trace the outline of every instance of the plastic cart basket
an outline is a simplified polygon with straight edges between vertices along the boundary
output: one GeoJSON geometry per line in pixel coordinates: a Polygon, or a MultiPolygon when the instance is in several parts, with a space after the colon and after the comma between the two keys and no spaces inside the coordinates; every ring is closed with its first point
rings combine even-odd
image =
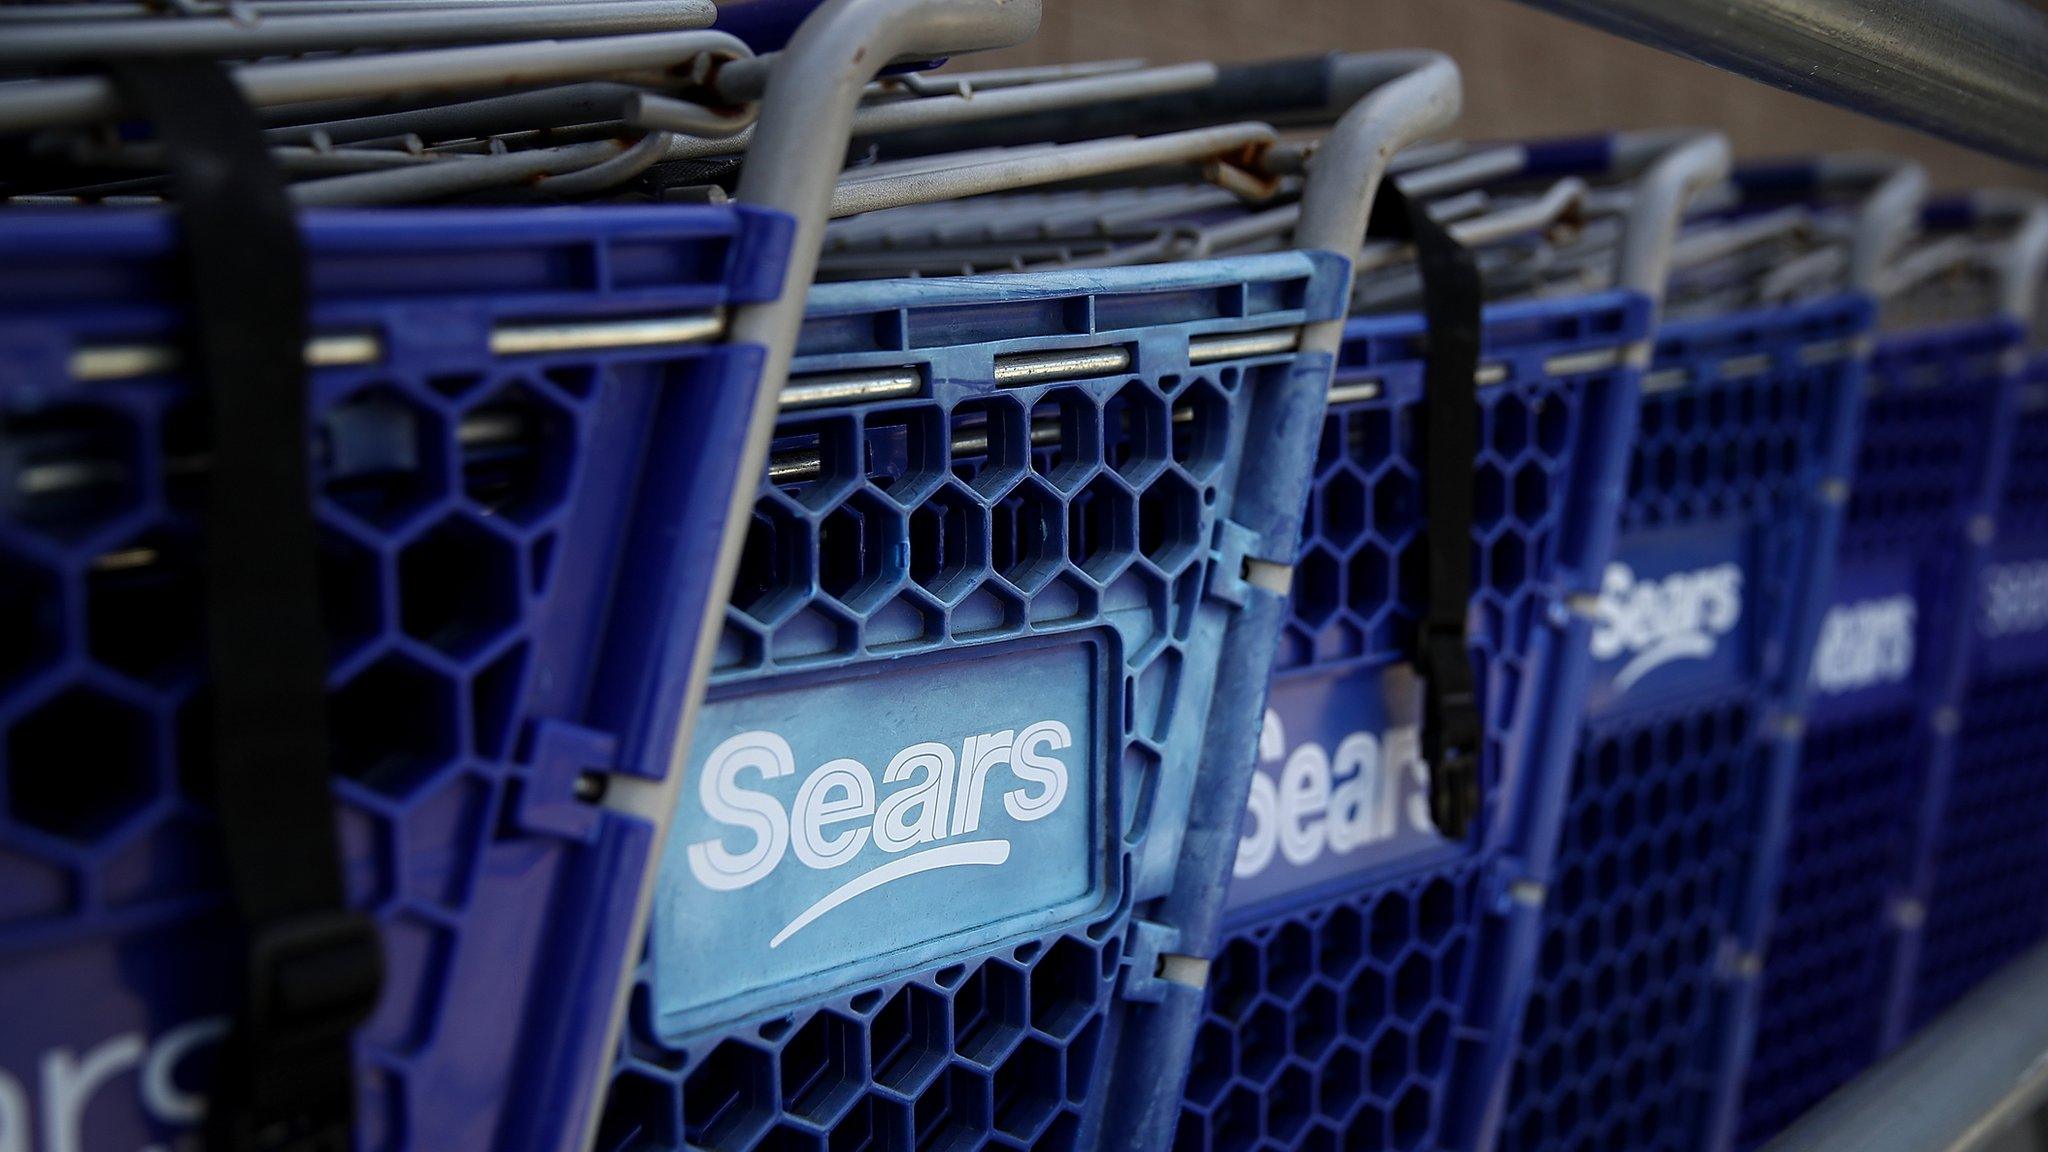
{"type": "MultiPolygon", "coordinates": [[[[1835,290],[1816,299],[1686,315],[1666,321],[1645,383],[1615,561],[1606,571],[1593,638],[1594,672],[1547,903],[1534,992],[1529,998],[1500,1147],[1523,1150],[1569,1148],[1688,1149],[1726,1146],[1735,1081],[1744,1063],[1767,897],[1778,860],[1807,667],[1844,498],[1872,304],[1863,292],[1835,290]]],[[[1743,207],[1708,227],[1728,228],[1772,193],[1809,193],[1840,182],[1877,184],[1854,217],[1847,283],[1864,286],[1916,212],[1923,179],[1916,170],[1839,172],[1824,164],[1749,175],[1743,207]]]]}
{"type": "MultiPolygon", "coordinates": [[[[1195,1051],[1176,1148],[1457,1147],[1483,1125],[1473,1116],[1498,1098],[1532,950],[1534,908],[1510,896],[1530,865],[1531,822],[1544,820],[1543,781],[1563,778],[1585,681],[1588,622],[1567,604],[1596,590],[1609,550],[1652,315],[1680,212],[1690,193],[1724,178],[1728,157],[1719,138],[1620,138],[1517,146],[1513,171],[1530,180],[1577,174],[1626,173],[1640,195],[1615,258],[1620,289],[1487,308],[1481,374],[1481,452],[1475,464],[1473,646],[1485,727],[1482,819],[1456,840],[1440,835],[1428,814],[1429,772],[1420,757],[1410,639],[1422,607],[1416,554],[1427,542],[1418,491],[1430,476],[1416,455],[1423,381],[1421,316],[1353,316],[1333,383],[1286,630],[1278,656],[1219,954],[1195,1051]]],[[[1427,169],[1402,180],[1415,195],[1434,187],[1427,169]]],[[[1473,243],[1489,229],[1454,225],[1473,243]]]]}
{"type": "MultiPolygon", "coordinates": [[[[1914,293],[1886,304],[1887,333],[1874,354],[1855,488],[1843,535],[1832,602],[1814,659],[1812,712],[1767,963],[1755,1061],[1746,1086],[1741,1139],[1760,1143],[1898,1042],[1906,1023],[1905,988],[1931,904],[1922,860],[1944,792],[1952,772],[1959,775],[1954,718],[1970,615],[2009,439],[2012,379],[2022,327],[2007,299],[1970,299],[1960,312],[1931,323],[1915,314],[1914,293]]],[[[1894,279],[1928,279],[1955,244],[1943,237],[1902,262],[1894,279]]],[[[1928,216],[1942,233],[1973,222],[1949,207],[1928,216]]]]}
{"type": "MultiPolygon", "coordinates": [[[[356,1040],[354,1143],[365,1148],[564,1148],[584,1141],[624,1004],[678,775],[672,764],[716,645],[725,585],[739,561],[754,476],[767,456],[778,381],[794,345],[808,279],[839,154],[852,113],[810,100],[800,82],[764,105],[739,199],[756,207],[308,214],[303,220],[311,290],[310,408],[343,864],[351,900],[374,917],[386,968],[382,999],[356,1040]]],[[[234,955],[209,815],[189,787],[200,743],[195,503],[209,464],[194,382],[165,353],[184,321],[167,297],[179,246],[167,213],[79,211],[8,216],[0,450],[8,480],[0,522],[7,660],[0,673],[5,783],[0,915],[0,1129],[49,1147],[166,1146],[200,1119],[234,955]]],[[[870,42],[884,58],[995,46],[1029,35],[1035,4],[947,0],[944,20],[870,42]]],[[[890,0],[840,1],[872,13],[890,0]]]]}
{"type": "Polygon", "coordinates": [[[2048,624],[2037,598],[2048,570],[2048,518],[2044,518],[2048,455],[2048,358],[2039,353],[2038,301],[2048,246],[2048,212],[2035,197],[1983,192],[1969,202],[1942,205],[1961,223],[2004,219],[2018,224],[1995,258],[2001,260],[2007,288],[2001,309],[2007,316],[2033,318],[2034,351],[2022,370],[2012,400],[2006,469],[1987,525],[1973,525],[1972,544],[1991,541],[1983,559],[1973,618],[1965,622],[1965,684],[1945,789],[1928,800],[1934,824],[1922,837],[1925,921],[1910,959],[1912,978],[1900,1015],[1904,1029],[1914,1031],[2048,932],[2048,761],[2039,714],[2044,661],[2039,649],[2040,630],[2048,624]]]}
{"type": "MultiPolygon", "coordinates": [[[[1902,988],[1928,906],[1924,880],[1916,874],[1928,831],[1924,809],[1955,763],[1953,720],[1971,598],[1981,568],[1989,513],[2005,465],[2012,370],[2022,329],[1995,293],[1979,293],[1930,323],[1907,281],[1929,281],[1955,246],[1952,228],[1929,228],[1929,241],[1896,262],[1867,385],[1857,463],[1827,612],[1813,658],[1808,730],[1794,793],[1789,839],[1777,889],[1753,1057],[1745,1079],[1738,1141],[1746,1146],[1763,1142],[1896,1044],[1904,1022],[1902,988]]],[[[1955,212],[1929,215],[1936,225],[1955,212]]]]}
{"type": "MultiPolygon", "coordinates": [[[[382,1001],[357,1041],[358,1135],[363,1147],[555,1147],[575,1139],[575,1068],[600,1065],[616,980],[632,939],[636,886],[655,828],[634,813],[584,801],[585,774],[662,775],[680,716],[664,699],[682,690],[711,573],[690,558],[716,551],[762,363],[760,348],[720,341],[717,309],[772,298],[782,286],[789,218],[747,209],[565,209],[511,212],[410,211],[305,216],[317,349],[310,389],[339,814],[350,900],[375,915],[389,972],[382,1001]]],[[[182,323],[166,291],[178,246],[167,212],[13,210],[1,218],[0,342],[9,350],[0,384],[0,584],[5,795],[0,824],[0,1129],[28,1148],[166,1147],[197,1121],[236,966],[208,806],[188,786],[203,735],[199,600],[205,445],[195,382],[160,354],[182,323]]]]}
{"type": "Polygon", "coordinates": [[[690,760],[690,789],[670,841],[599,1148],[1148,1147],[1167,1136],[1179,1086],[1148,1083],[1152,1049],[1117,1058],[1127,1036],[1200,1010],[1182,930],[1221,895],[1263,695],[1262,670],[1279,630],[1283,596],[1246,578],[1292,553],[1350,269],[1338,252],[1356,248],[1385,154],[1455,113],[1457,72],[1441,57],[1416,56],[1343,119],[1319,152],[1295,252],[1239,260],[1023,276],[854,283],[816,288],[690,760]]]}

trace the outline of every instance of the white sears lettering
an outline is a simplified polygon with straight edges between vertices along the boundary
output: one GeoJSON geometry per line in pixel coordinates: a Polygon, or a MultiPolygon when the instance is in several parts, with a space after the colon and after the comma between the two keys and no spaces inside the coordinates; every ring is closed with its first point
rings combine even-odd
{"type": "Polygon", "coordinates": [[[1827,614],[1816,646],[1811,681],[1818,691],[1835,694],[1901,681],[1909,675],[1914,664],[1917,606],[1912,597],[1903,594],[1833,607],[1827,614]]]}
{"type": "Polygon", "coordinates": [[[1392,728],[1383,739],[1371,732],[1353,732],[1342,739],[1333,754],[1312,742],[1288,750],[1282,720],[1270,708],[1265,714],[1259,744],[1261,763],[1280,766],[1276,774],[1254,773],[1233,872],[1238,879],[1262,875],[1278,856],[1297,868],[1310,864],[1327,853],[1342,855],[1395,838],[1404,831],[1434,834],[1436,830],[1428,810],[1428,767],[1420,756],[1419,730],[1411,725],[1392,728]],[[1401,804],[1402,782],[1410,784],[1408,803],[1401,804]]]}
{"type": "Polygon", "coordinates": [[[1996,638],[2040,630],[2048,626],[2048,560],[1993,565],[1986,569],[1983,581],[1982,609],[1979,625],[1984,636],[1996,638]]]}
{"type": "Polygon", "coordinates": [[[827,761],[802,780],[790,805],[751,785],[793,777],[798,770],[789,743],[776,733],[756,730],[738,734],[715,746],[699,774],[698,797],[705,814],[728,831],[686,847],[688,866],[697,883],[714,891],[739,891],[770,877],[791,853],[804,868],[826,872],[856,860],[870,844],[894,858],[848,881],[797,916],[770,942],[772,948],[835,907],[888,883],[938,868],[966,865],[998,866],[1009,858],[1010,842],[1002,839],[960,840],[979,833],[991,776],[1003,768],[1016,785],[999,792],[1002,808],[1016,822],[1037,822],[1059,809],[1069,792],[1069,769],[1057,753],[1073,746],[1071,730],[1062,722],[1045,719],[1022,728],[968,736],[958,750],[940,742],[916,742],[895,754],[881,772],[880,788],[869,766],[849,757],[827,761]]]}
{"type": "Polygon", "coordinates": [[[1638,580],[1628,564],[1611,563],[1604,574],[1591,646],[1594,657],[1605,662],[1627,653],[1631,657],[1613,679],[1616,689],[1624,692],[1655,669],[1680,659],[1703,659],[1712,656],[1720,637],[1732,632],[1742,617],[1743,572],[1737,563],[1724,563],[1693,571],[1676,573],[1659,580],[1638,580]]]}
{"type": "Polygon", "coordinates": [[[142,1112],[165,1127],[192,1127],[205,1117],[205,1098],[178,1086],[178,1071],[184,1060],[223,1037],[228,1027],[226,1019],[213,1017],[187,1021],[152,1039],[140,1033],[122,1033],[79,1052],[66,1047],[44,1051],[38,1061],[36,1095],[6,1070],[0,1068],[0,1152],[86,1152],[82,1134],[90,1107],[111,1082],[133,1072],[142,1112]]]}

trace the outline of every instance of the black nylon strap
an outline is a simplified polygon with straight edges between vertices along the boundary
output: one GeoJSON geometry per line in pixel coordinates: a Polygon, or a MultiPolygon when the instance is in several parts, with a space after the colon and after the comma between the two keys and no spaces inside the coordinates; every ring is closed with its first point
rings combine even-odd
{"type": "Polygon", "coordinates": [[[1472,590],[1473,470],[1478,448],[1477,373],[1481,348],[1482,285],[1474,256],[1389,179],[1377,193],[1368,230],[1371,235],[1408,242],[1415,248],[1421,275],[1427,342],[1422,422],[1425,607],[1417,628],[1412,658],[1425,682],[1422,727],[1423,754],[1431,770],[1431,814],[1440,833],[1455,840],[1464,837],[1480,806],[1480,758],[1484,733],[1468,642],[1467,619],[1472,590]]]}
{"type": "Polygon", "coordinates": [[[184,271],[192,318],[190,359],[204,380],[213,462],[209,488],[204,596],[213,729],[210,778],[233,902],[244,934],[246,965],[233,1027],[223,1048],[208,1118],[208,1147],[223,1152],[349,1149],[354,1098],[351,1034],[375,1003],[383,975],[375,926],[346,907],[328,759],[325,693],[326,656],[318,590],[318,536],[310,502],[305,368],[307,292],[300,236],[282,185],[270,165],[256,117],[222,67],[208,60],[164,59],[120,61],[111,68],[131,107],[151,121],[167,150],[184,243],[184,271]]]}

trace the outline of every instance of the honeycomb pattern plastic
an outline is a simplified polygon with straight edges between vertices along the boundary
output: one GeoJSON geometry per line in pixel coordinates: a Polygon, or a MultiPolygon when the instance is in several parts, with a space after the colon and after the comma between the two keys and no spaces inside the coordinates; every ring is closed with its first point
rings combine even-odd
{"type": "Polygon", "coordinates": [[[1843,299],[1670,325],[1661,332],[1652,377],[1685,376],[1678,386],[1645,393],[1622,521],[1624,535],[1656,528],[1722,523],[1763,527],[1767,539],[1747,594],[1764,657],[1744,682],[1652,705],[1623,705],[1588,719],[1572,778],[1537,966],[1499,1143],[1504,1149],[1694,1149],[1730,1092],[1719,1040],[1743,1021],[1726,1019],[1720,959],[1727,948],[1754,949],[1744,935],[1777,862],[1754,856],[1762,799],[1784,760],[1759,727],[1793,686],[1788,667],[1803,668],[1803,654],[1785,652],[1798,612],[1818,609],[1811,564],[1800,548],[1824,515],[1805,495],[1847,437],[1848,398],[1860,384],[1862,364],[1840,352],[1870,321],[1867,301],[1843,299]],[[1810,362],[1802,353],[1817,345],[1837,354],[1810,362]],[[1723,368],[1766,366],[1767,371],[1725,375],[1723,368]]]}
{"type": "MultiPolygon", "coordinates": [[[[1175,1147],[1182,1150],[1436,1147],[1438,1116],[1455,1091],[1452,1036],[1499,1025],[1467,1015],[1474,983],[1507,983],[1509,960],[1485,955],[1480,948],[1481,877],[1504,845],[1480,843],[1477,833],[1463,850],[1361,871],[1346,892],[1308,896],[1280,909],[1253,907],[1233,925],[1210,978],[1207,1016],[1198,1041],[1175,1147]]],[[[1497,805],[1503,758],[1533,754],[1516,714],[1532,631],[1557,592],[1559,552],[1585,546],[1563,531],[1598,469],[1581,457],[1621,447],[1587,443],[1590,407],[1628,403],[1627,368],[1546,376],[1546,361],[1626,344],[1645,333],[1647,301],[1619,294],[1490,310],[1485,361],[1512,365],[1507,380],[1483,389],[1475,494],[1473,622],[1486,718],[1485,799],[1497,805]]],[[[1366,378],[1385,381],[1377,398],[1334,405],[1326,415],[1287,630],[1275,666],[1276,680],[1338,676],[1404,661],[1423,602],[1415,554],[1423,547],[1416,423],[1420,414],[1419,323],[1411,318],[1352,319],[1337,374],[1338,387],[1366,378]]]]}
{"type": "MultiPolygon", "coordinates": [[[[605,644],[607,620],[586,618],[587,589],[613,584],[621,612],[654,607],[642,583],[670,584],[684,653],[706,589],[645,554],[643,532],[716,540],[730,481],[699,491],[656,468],[636,476],[651,439],[667,434],[715,456],[743,436],[759,350],[735,346],[674,346],[493,358],[486,345],[494,325],[696,312],[777,292],[790,221],[749,210],[398,213],[305,218],[316,332],[374,333],[384,353],[376,363],[313,370],[310,399],[339,814],[351,901],[375,914],[388,960],[384,998],[358,1041],[359,1148],[475,1148],[573,1139],[578,1106],[561,1071],[597,1060],[632,908],[613,891],[612,872],[644,857],[650,828],[573,799],[579,774],[615,765],[529,756],[538,728],[597,726],[630,758],[641,734],[586,700],[653,686],[656,656],[605,644]],[[566,967],[556,948],[572,939],[590,967],[566,967]]],[[[205,449],[197,383],[173,367],[128,379],[75,382],[64,366],[80,347],[177,338],[173,235],[163,214],[104,212],[0,219],[0,347],[0,474],[0,985],[0,1062],[14,1083],[33,1086],[48,1051],[109,1061],[78,1122],[87,1147],[169,1146],[196,1119],[205,1061],[233,972],[217,852],[197,759],[205,745],[200,610],[205,449]],[[170,1078],[146,1108],[136,1045],[170,1078]]],[[[637,717],[665,750],[674,716],[637,717]]]]}
{"type": "Polygon", "coordinates": [[[1914,772],[1924,765],[1913,719],[1888,710],[1855,723],[1815,728],[1805,740],[1791,833],[1766,960],[1754,1049],[1745,1079],[1739,1145],[1759,1146],[1868,1065],[1883,1043],[1893,956],[1888,915],[1909,856],[1914,772]]]}
{"type": "MultiPolygon", "coordinates": [[[[1923,1024],[2048,933],[2048,807],[2048,665],[2032,652],[1990,668],[1980,660],[1972,670],[1962,708],[1962,723],[1947,802],[1932,849],[1932,881],[1910,1005],[1912,1027],[1923,1024]]],[[[2048,357],[2034,360],[2024,376],[2009,468],[2000,499],[1998,555],[2001,561],[2037,562],[2048,558],[2048,410],[2039,401],[2048,390],[2048,357]]],[[[2006,643],[2025,647],[2028,638],[2020,637],[2006,643]]]]}
{"type": "MultiPolygon", "coordinates": [[[[789,414],[778,428],[777,457],[825,461],[820,473],[764,485],[719,652],[714,691],[795,669],[858,668],[910,653],[992,646],[1112,624],[1124,637],[1126,681],[1139,704],[1125,713],[1120,772],[1130,782],[1193,771],[1199,740],[1160,740],[1167,728],[1199,730],[1208,703],[1198,690],[1219,657],[1222,606],[1203,594],[1216,558],[1215,531],[1248,458],[1239,453],[1254,395],[1294,368],[1288,354],[1188,366],[1188,337],[1199,332],[1280,329],[1337,312],[1332,259],[1295,254],[1161,268],[966,281],[848,285],[814,291],[797,373],[918,364],[935,383],[932,397],[789,414]],[[996,357],[1109,342],[1133,347],[1137,367],[1128,372],[1012,388],[994,382],[996,357]],[[832,530],[852,511],[904,549],[855,545],[861,534],[832,530]],[[935,516],[964,527],[957,550],[925,534],[935,516]],[[1059,436],[1030,445],[1028,429],[1058,426],[1059,436]]],[[[1123,890],[1079,924],[940,961],[868,986],[792,989],[796,1008],[665,1044],[652,1018],[651,974],[644,964],[598,1144],[601,1149],[1072,1149],[1089,1105],[1101,1102],[1132,908],[1163,892],[1123,890]]],[[[1125,878],[1167,817],[1131,788],[1119,815],[1125,878]]],[[[1266,466],[1290,467],[1283,447],[1266,466]]]]}
{"type": "Polygon", "coordinates": [[[1876,1059],[1886,1041],[1898,941],[1892,905],[1909,891],[1916,857],[1916,818],[1934,759],[1926,719],[1940,701],[1927,697],[1942,679],[1937,669],[1965,624],[1964,523],[1984,495],[1992,427],[2004,386],[1996,358],[2013,336],[2008,326],[1995,323],[1942,328],[1887,337],[1872,356],[1854,483],[1837,555],[1839,579],[1872,566],[1907,564],[1917,575],[1919,615],[1918,691],[1872,698],[1815,696],[1795,792],[1789,845],[1779,883],[1759,1005],[1755,1045],[1744,1087],[1738,1142],[1745,1147],[1761,1144],[1876,1059]]]}
{"type": "Polygon", "coordinates": [[[1949,800],[1935,845],[1936,870],[1911,1004],[1914,1028],[1931,1020],[1986,978],[2048,934],[2048,905],[2042,885],[2048,882],[2048,771],[2042,763],[2043,740],[2048,738],[2048,679],[2039,667],[1980,675],[1971,687],[1949,800]]]}

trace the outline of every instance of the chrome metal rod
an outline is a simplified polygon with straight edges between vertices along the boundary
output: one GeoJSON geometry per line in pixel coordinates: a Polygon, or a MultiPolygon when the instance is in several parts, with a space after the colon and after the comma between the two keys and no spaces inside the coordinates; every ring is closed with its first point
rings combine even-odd
{"type": "Polygon", "coordinates": [[[1199,160],[1271,144],[1276,137],[1273,129],[1263,124],[1249,123],[1129,140],[1112,140],[1032,151],[1016,158],[942,170],[875,177],[863,173],[840,183],[833,195],[830,212],[834,218],[890,207],[922,203],[1073,180],[1153,166],[1199,160]]]}
{"type": "Polygon", "coordinates": [[[503,7],[305,15],[261,14],[245,23],[226,15],[176,18],[154,17],[93,21],[63,21],[12,28],[0,42],[0,65],[35,64],[119,56],[193,54],[240,58],[342,49],[421,47],[425,45],[615,35],[708,28],[717,15],[708,0],[596,0],[577,4],[527,3],[503,7]]]}
{"type": "Polygon", "coordinates": [[[1980,1146],[2048,1098],[2048,946],[2039,946],[1990,979],[1881,1064],[1830,1097],[1767,1146],[1765,1152],[1959,1152],[1980,1146]]]}
{"type": "MultiPolygon", "coordinates": [[[[721,32],[705,30],[571,40],[555,40],[250,64],[232,72],[245,98],[257,108],[338,98],[401,93],[459,92],[503,85],[509,76],[531,84],[599,78],[675,67],[701,54],[742,57],[749,51],[743,43],[721,32]]],[[[69,77],[0,86],[0,132],[89,123],[119,115],[124,107],[111,81],[100,77],[69,77]]]]}
{"type": "Polygon", "coordinates": [[[365,172],[313,180],[293,185],[287,192],[297,206],[363,206],[405,203],[511,186],[544,177],[572,172],[606,162],[627,151],[627,144],[608,140],[495,155],[444,159],[422,165],[365,172]]]}
{"type": "Polygon", "coordinates": [[[2048,165],[2048,15],[2021,0],[1524,0],[1530,4],[1613,33],[1794,92],[1919,129],[2025,163],[2048,165]]]}

